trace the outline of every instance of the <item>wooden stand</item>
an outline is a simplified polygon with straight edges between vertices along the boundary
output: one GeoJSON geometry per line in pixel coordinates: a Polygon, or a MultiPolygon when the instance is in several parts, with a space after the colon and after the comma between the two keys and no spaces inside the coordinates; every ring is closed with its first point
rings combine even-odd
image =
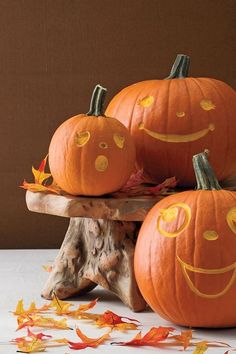
{"type": "Polygon", "coordinates": [[[61,196],[48,193],[34,193],[27,190],[26,201],[29,210],[36,212],[61,216],[70,218],[69,227],[58,255],[55,260],[52,271],[42,292],[42,296],[47,299],[51,299],[54,292],[61,299],[92,290],[96,285],[100,285],[116,294],[122,301],[134,311],[140,311],[146,308],[146,304],[139,291],[134,275],[133,262],[135,242],[140,225],[150,208],[164,196],[140,198],[84,198],[65,195],[61,196]]]}

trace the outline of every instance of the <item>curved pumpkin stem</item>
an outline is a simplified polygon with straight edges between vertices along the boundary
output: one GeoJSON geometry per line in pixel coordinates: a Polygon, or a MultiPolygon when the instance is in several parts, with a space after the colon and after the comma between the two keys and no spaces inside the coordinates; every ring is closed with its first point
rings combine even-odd
{"type": "Polygon", "coordinates": [[[185,78],[189,75],[188,74],[190,63],[190,57],[186,55],[182,54],[178,54],[175,61],[173,65],[169,76],[164,79],[184,78],[185,78]]]}
{"type": "Polygon", "coordinates": [[[103,106],[105,98],[107,91],[108,90],[100,85],[96,85],[92,94],[91,100],[90,103],[90,108],[87,114],[89,116],[103,116],[103,106]]]}
{"type": "Polygon", "coordinates": [[[222,189],[218,181],[214,171],[210,164],[208,160],[208,156],[209,152],[210,151],[206,150],[204,152],[193,156],[193,166],[196,177],[197,183],[197,190],[220,190],[222,189]]]}

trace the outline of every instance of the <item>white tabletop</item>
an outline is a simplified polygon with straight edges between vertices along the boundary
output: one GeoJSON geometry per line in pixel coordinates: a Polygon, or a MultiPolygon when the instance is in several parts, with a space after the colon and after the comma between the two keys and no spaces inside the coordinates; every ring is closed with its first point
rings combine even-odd
{"type": "MultiPolygon", "coordinates": [[[[16,318],[10,311],[14,311],[17,303],[19,299],[23,299],[26,307],[29,306],[30,302],[35,301],[37,306],[48,302],[40,297],[40,292],[49,274],[43,270],[42,266],[52,264],[58,250],[0,250],[0,352],[7,354],[16,352],[16,346],[3,344],[14,338],[22,336],[26,333],[25,329],[15,332],[17,327],[16,318]]],[[[184,329],[164,320],[150,310],[142,313],[134,313],[129,309],[114,295],[99,287],[98,287],[86,295],[68,300],[77,306],[82,303],[86,303],[98,297],[99,300],[96,306],[91,312],[102,313],[108,309],[118,314],[136,319],[140,321],[142,325],[142,332],[145,333],[153,326],[173,326],[179,331],[184,329]]],[[[156,353],[171,354],[180,352],[180,347],[175,349],[164,349],[148,347],[127,347],[111,346],[108,342],[95,349],[89,348],[85,349],[85,353],[136,353],[137,351],[141,353],[156,353]]],[[[221,330],[194,330],[194,337],[199,340],[218,341],[222,341],[227,343],[236,349],[236,329],[223,329],[221,330]]],[[[73,328],[78,327],[89,337],[98,337],[105,333],[107,329],[99,329],[85,321],[79,320],[68,320],[68,324],[73,328]]],[[[74,331],[67,330],[42,330],[37,328],[32,330],[43,332],[51,335],[56,338],[61,338],[65,337],[75,342],[80,342],[74,331]]],[[[137,331],[129,331],[126,333],[115,331],[111,333],[112,341],[127,341],[133,338],[137,331]]],[[[67,347],[48,348],[46,353],[76,353],[67,347]]],[[[223,354],[230,348],[209,348],[206,353],[223,354]]],[[[194,349],[193,347],[186,350],[186,353],[192,353],[194,349]]]]}

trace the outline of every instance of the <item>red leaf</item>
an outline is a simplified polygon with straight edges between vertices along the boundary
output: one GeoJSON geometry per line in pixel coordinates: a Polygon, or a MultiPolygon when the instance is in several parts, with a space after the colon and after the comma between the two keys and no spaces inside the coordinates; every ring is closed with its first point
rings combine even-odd
{"type": "Polygon", "coordinates": [[[142,337],[140,331],[131,341],[125,342],[115,342],[111,343],[114,345],[129,346],[158,346],[159,342],[165,340],[174,329],[175,328],[169,327],[161,327],[155,328],[157,327],[153,327],[142,337]]]}
{"type": "Polygon", "coordinates": [[[79,349],[84,349],[88,347],[90,347],[94,348],[106,341],[106,340],[110,338],[110,331],[98,338],[90,338],[83,334],[81,330],[78,327],[76,330],[77,335],[79,336],[82,341],[83,342],[74,342],[68,341],[68,342],[70,349],[81,350],[79,349]]]}

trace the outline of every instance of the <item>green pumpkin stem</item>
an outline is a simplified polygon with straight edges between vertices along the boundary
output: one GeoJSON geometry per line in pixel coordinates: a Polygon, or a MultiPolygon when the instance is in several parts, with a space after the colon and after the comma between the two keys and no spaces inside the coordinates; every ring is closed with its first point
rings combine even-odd
{"type": "Polygon", "coordinates": [[[193,156],[193,166],[196,178],[197,184],[196,190],[220,190],[222,189],[218,181],[214,171],[210,164],[208,160],[208,156],[209,152],[207,150],[202,153],[193,156]]]}
{"type": "Polygon", "coordinates": [[[186,55],[182,54],[178,54],[175,61],[173,65],[169,76],[164,79],[184,78],[185,78],[189,75],[188,74],[190,63],[190,57],[186,55]]]}
{"type": "Polygon", "coordinates": [[[89,116],[103,116],[103,106],[105,98],[107,91],[108,90],[100,85],[96,85],[92,94],[91,100],[90,103],[90,108],[87,114],[89,116]]]}

